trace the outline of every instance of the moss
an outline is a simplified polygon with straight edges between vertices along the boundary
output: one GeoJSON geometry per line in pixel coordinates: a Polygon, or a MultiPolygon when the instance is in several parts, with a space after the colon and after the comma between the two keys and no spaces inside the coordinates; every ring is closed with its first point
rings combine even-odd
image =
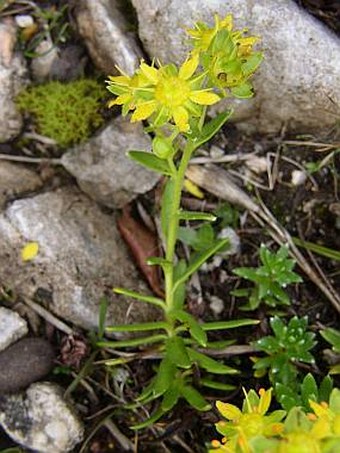
{"type": "Polygon", "coordinates": [[[99,100],[106,95],[105,86],[92,79],[88,79],[84,78],[67,84],[56,81],[41,85],[31,87],[20,93],[16,100],[18,106],[20,110],[28,112],[33,115],[36,126],[37,132],[53,139],[62,147],[66,147],[86,140],[96,128],[100,127],[104,121],[99,112],[100,105],[99,100]]]}

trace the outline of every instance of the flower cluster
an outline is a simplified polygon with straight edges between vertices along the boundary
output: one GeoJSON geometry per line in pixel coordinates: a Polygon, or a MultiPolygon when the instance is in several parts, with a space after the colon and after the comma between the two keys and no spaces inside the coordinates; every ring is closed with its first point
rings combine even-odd
{"type": "Polygon", "coordinates": [[[152,117],[152,124],[157,127],[171,121],[175,123],[180,132],[189,132],[189,116],[200,117],[202,113],[202,106],[214,104],[220,100],[219,96],[212,92],[212,88],[203,88],[204,74],[195,75],[200,59],[195,55],[185,61],[179,69],[174,65],[170,64],[157,68],[153,65],[148,65],[143,61],[134,76],[123,75],[114,77],[109,77],[108,86],[109,91],[118,96],[110,105],[123,105],[123,114],[133,109],[132,122],[144,120],[152,117]]]}
{"type": "Polygon", "coordinates": [[[107,89],[117,97],[109,105],[121,105],[123,115],[132,110],[131,122],[146,120],[157,129],[167,123],[175,126],[179,132],[188,133],[191,128],[190,122],[194,118],[200,118],[204,113],[204,107],[212,105],[230,93],[237,97],[244,98],[252,96],[252,87],[248,80],[255,71],[262,59],[262,54],[258,52],[253,52],[252,47],[259,39],[255,37],[244,37],[244,31],[233,31],[232,18],[230,14],[222,20],[216,15],[214,27],[210,28],[205,23],[198,23],[195,28],[187,31],[193,44],[193,49],[186,61],[179,68],[172,64],[162,65],[154,62],[150,65],[142,61],[134,75],[130,76],[124,73],[118,68],[121,74],[117,76],[109,76],[107,89]]]}
{"type": "Polygon", "coordinates": [[[210,28],[204,23],[198,22],[194,29],[187,30],[193,44],[193,54],[199,54],[201,59],[201,63],[203,67],[207,72],[211,84],[219,88],[223,96],[230,94],[239,98],[250,98],[253,94],[253,90],[249,79],[254,73],[263,59],[263,53],[253,51],[253,47],[260,39],[255,36],[246,36],[247,29],[233,31],[233,24],[232,15],[227,15],[222,21],[216,14],[214,27],[210,28]]]}
{"type": "Polygon", "coordinates": [[[272,389],[267,390],[261,389],[259,392],[260,397],[252,390],[245,394],[245,398],[242,411],[237,407],[231,404],[218,401],[215,405],[221,414],[227,421],[221,421],[216,424],[217,431],[224,436],[221,443],[216,440],[211,443],[214,448],[213,452],[251,452],[249,441],[256,436],[270,437],[275,436],[282,432],[284,427],[281,421],[285,415],[285,411],[279,410],[274,412],[269,415],[266,415],[270,405],[272,396],[272,389]]]}
{"type": "Polygon", "coordinates": [[[293,407],[286,416],[285,411],[275,411],[267,415],[271,399],[271,389],[267,391],[260,390],[260,399],[252,389],[246,396],[243,406],[242,411],[235,406],[217,401],[217,409],[227,421],[221,421],[216,424],[217,431],[224,436],[221,442],[213,439],[211,453],[268,453],[335,453],[340,451],[340,389],[333,389],[331,394],[329,404],[325,402],[318,403],[309,399],[309,404],[313,412],[306,415],[299,407],[293,407]]]}

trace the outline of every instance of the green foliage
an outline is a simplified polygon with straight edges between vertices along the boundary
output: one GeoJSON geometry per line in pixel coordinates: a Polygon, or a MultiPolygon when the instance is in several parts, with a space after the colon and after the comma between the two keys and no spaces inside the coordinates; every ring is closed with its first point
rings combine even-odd
{"type": "Polygon", "coordinates": [[[97,81],[90,79],[81,79],[66,84],[55,81],[42,85],[33,86],[20,93],[16,100],[18,106],[21,110],[32,114],[35,122],[38,133],[53,139],[62,147],[66,147],[86,140],[94,130],[103,124],[103,119],[99,112],[100,101],[105,95],[105,91],[101,85],[97,81]]]}
{"type": "Polygon", "coordinates": [[[262,301],[270,307],[275,307],[279,305],[290,305],[290,300],[288,295],[283,288],[292,283],[302,282],[301,277],[293,271],[295,261],[288,258],[288,248],[283,246],[275,253],[270,252],[266,246],[261,245],[260,252],[261,266],[257,268],[236,268],[233,272],[237,275],[253,282],[256,285],[250,289],[242,289],[233,291],[233,295],[240,297],[247,297],[249,301],[247,305],[241,308],[248,310],[253,310],[257,308],[262,301]]]}
{"type": "MultiPolygon", "coordinates": [[[[161,228],[165,245],[164,258],[152,257],[148,259],[147,264],[160,267],[164,277],[165,298],[158,298],[119,288],[114,291],[156,306],[161,309],[163,317],[160,322],[113,326],[106,329],[109,333],[128,332],[139,332],[144,336],[118,340],[97,342],[100,346],[117,349],[129,347],[143,347],[152,344],[160,359],[154,376],[142,392],[134,406],[158,400],[157,408],[148,419],[134,426],[134,429],[142,429],[152,424],[176,405],[179,399],[184,400],[195,409],[206,412],[211,406],[201,393],[203,387],[218,389],[233,389],[232,385],[218,380],[214,375],[235,375],[239,371],[225,363],[211,358],[205,351],[216,346],[209,338],[209,331],[222,330],[257,324],[256,320],[243,319],[239,320],[200,323],[185,308],[185,286],[190,277],[209,259],[228,245],[228,239],[219,239],[211,225],[207,222],[194,229],[180,227],[181,222],[201,221],[212,222],[217,217],[208,213],[183,211],[180,207],[186,169],[195,150],[214,136],[231,116],[231,110],[219,114],[211,120],[206,119],[206,108],[227,96],[247,97],[252,95],[251,89],[245,90],[245,85],[261,60],[257,52],[257,63],[252,60],[255,37],[243,36],[243,31],[232,32],[231,15],[222,20],[215,16],[215,26],[206,34],[208,28],[187,31],[193,39],[194,47],[180,68],[173,64],[159,65],[142,62],[134,75],[109,76],[108,90],[116,96],[109,104],[122,106],[122,114],[126,115],[132,110],[131,122],[148,120],[147,131],[153,132],[152,153],[141,151],[129,151],[129,157],[146,167],[166,177],[161,203],[161,228]],[[188,260],[176,258],[176,247],[178,239],[190,245],[194,252],[188,260]],[[218,72],[223,59],[222,68],[227,79],[229,74],[235,76],[234,80],[220,81],[218,72]],[[211,72],[203,70],[207,55],[215,64],[211,72]],[[232,54],[221,45],[226,39],[233,50],[232,54]],[[226,65],[229,61],[239,66],[236,72],[226,65]]],[[[121,364],[121,359],[107,360],[108,365],[121,364]]]]}
{"type": "Polygon", "coordinates": [[[260,339],[254,344],[257,350],[265,352],[267,356],[259,359],[255,359],[254,367],[256,376],[264,375],[268,370],[270,380],[274,388],[276,398],[285,409],[289,409],[295,405],[300,405],[305,403],[304,390],[310,379],[309,377],[305,383],[300,384],[300,376],[296,363],[301,362],[314,365],[315,359],[309,351],[317,344],[314,340],[315,334],[307,331],[307,327],[308,321],[307,317],[300,318],[296,317],[291,318],[287,326],[279,317],[276,316],[270,319],[270,324],[275,336],[267,336],[260,339]]]}
{"type": "Polygon", "coordinates": [[[224,419],[216,424],[217,431],[224,436],[221,442],[217,440],[212,441],[209,453],[325,453],[337,453],[340,449],[340,389],[333,389],[329,398],[329,405],[325,402],[319,403],[310,400],[311,414],[306,414],[298,407],[294,407],[286,413],[285,411],[276,411],[268,413],[271,400],[271,389],[265,392],[262,388],[260,399],[252,389],[246,394],[242,409],[227,403],[217,402],[216,406],[224,419]]]}
{"type": "Polygon", "coordinates": [[[321,331],[320,332],[320,333],[324,339],[332,345],[332,349],[337,353],[340,353],[340,331],[332,328],[327,328],[321,331]]]}

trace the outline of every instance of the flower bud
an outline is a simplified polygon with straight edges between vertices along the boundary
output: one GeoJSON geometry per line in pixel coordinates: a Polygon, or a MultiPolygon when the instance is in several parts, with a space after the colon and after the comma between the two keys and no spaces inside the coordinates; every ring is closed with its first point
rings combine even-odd
{"type": "Polygon", "coordinates": [[[161,159],[167,159],[172,156],[173,152],[174,154],[174,149],[170,140],[163,137],[155,137],[153,140],[152,145],[153,151],[155,155],[161,159]]]}

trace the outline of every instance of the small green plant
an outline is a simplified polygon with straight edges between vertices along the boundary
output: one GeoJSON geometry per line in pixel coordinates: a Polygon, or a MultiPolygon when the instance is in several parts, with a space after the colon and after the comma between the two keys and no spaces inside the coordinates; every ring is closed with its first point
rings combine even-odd
{"type": "Polygon", "coordinates": [[[250,289],[245,289],[235,290],[232,294],[238,297],[247,297],[249,301],[247,305],[241,308],[248,310],[253,310],[257,308],[262,301],[270,307],[275,307],[279,305],[290,305],[290,298],[283,288],[292,283],[302,282],[301,277],[293,271],[295,261],[288,258],[288,248],[285,246],[280,247],[277,253],[273,253],[265,246],[261,244],[260,252],[261,266],[257,268],[236,268],[233,272],[237,275],[253,282],[256,285],[250,289]]]}
{"type": "Polygon", "coordinates": [[[62,147],[66,147],[86,140],[94,130],[103,124],[103,119],[99,111],[100,103],[99,101],[105,97],[105,91],[100,83],[91,79],[81,79],[68,83],[62,83],[57,81],[53,81],[46,84],[29,87],[18,96],[16,100],[18,106],[20,110],[28,112],[33,115],[34,120],[36,127],[38,133],[53,139],[62,147]]]}
{"type": "Polygon", "coordinates": [[[325,401],[320,403],[310,400],[309,402],[311,409],[310,413],[306,414],[298,407],[294,407],[287,413],[283,411],[276,411],[268,413],[271,401],[271,389],[267,390],[261,389],[259,393],[260,397],[252,390],[245,394],[242,410],[232,404],[217,402],[216,406],[224,419],[216,424],[217,431],[223,436],[222,441],[212,440],[210,453],[337,453],[340,449],[340,389],[333,389],[329,398],[329,404],[325,401]]]}
{"type": "MultiPolygon", "coordinates": [[[[140,66],[132,77],[121,72],[120,76],[109,77],[108,89],[116,96],[111,105],[121,105],[124,116],[132,110],[131,122],[147,120],[149,124],[148,130],[154,134],[151,153],[140,150],[129,151],[128,156],[142,165],[165,176],[167,180],[163,193],[161,205],[161,226],[165,244],[165,258],[155,257],[148,260],[149,265],[161,267],[164,277],[165,297],[161,298],[144,295],[122,288],[115,288],[115,292],[157,306],[163,312],[163,319],[157,322],[107,327],[107,332],[151,332],[150,336],[114,341],[101,341],[100,346],[114,348],[139,347],[152,344],[161,357],[156,374],[136,402],[140,404],[158,400],[151,417],[133,428],[139,429],[150,425],[175,406],[181,397],[195,408],[203,412],[211,407],[198,389],[203,386],[222,388],[222,383],[214,380],[214,375],[232,375],[237,373],[236,369],[209,357],[203,349],[213,346],[208,337],[210,331],[228,329],[258,323],[250,319],[200,323],[185,309],[185,285],[189,278],[211,257],[228,244],[228,239],[216,239],[211,227],[203,224],[195,234],[194,242],[196,251],[187,262],[176,257],[176,244],[179,238],[181,222],[214,222],[217,216],[206,213],[181,210],[181,195],[187,166],[194,151],[213,137],[231,116],[231,111],[223,112],[211,120],[207,120],[207,107],[227,97],[249,98],[253,93],[250,78],[262,60],[262,52],[254,52],[253,47],[259,38],[244,35],[243,31],[233,31],[232,16],[228,15],[222,20],[216,16],[214,27],[199,22],[194,29],[187,31],[194,47],[180,68],[173,64],[159,65],[154,62],[150,65],[142,61],[140,66]]],[[[107,361],[110,365],[121,363],[123,359],[107,361]]],[[[223,384],[230,389],[230,384],[223,384]]]]}
{"type": "MultiPolygon", "coordinates": [[[[274,388],[276,398],[285,409],[289,409],[295,405],[301,405],[303,398],[300,393],[305,386],[300,384],[300,374],[296,365],[300,362],[311,364],[316,363],[313,356],[309,351],[316,345],[315,334],[307,331],[308,321],[307,317],[299,318],[295,316],[289,321],[287,326],[278,316],[270,318],[270,324],[275,336],[267,336],[260,339],[254,344],[257,350],[265,352],[267,356],[255,360],[254,368],[256,377],[260,377],[269,372],[269,378],[274,388]]],[[[309,381],[306,381],[305,385],[309,385],[309,381]]]]}

